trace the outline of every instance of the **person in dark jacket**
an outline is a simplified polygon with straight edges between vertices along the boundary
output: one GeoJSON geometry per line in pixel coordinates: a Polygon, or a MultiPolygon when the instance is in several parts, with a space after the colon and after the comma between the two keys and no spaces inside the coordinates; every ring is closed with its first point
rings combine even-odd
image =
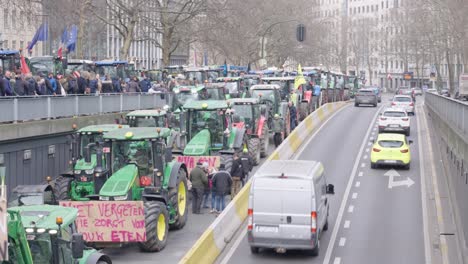
{"type": "Polygon", "coordinates": [[[214,174],[212,178],[213,189],[216,196],[215,195],[216,204],[216,208],[214,212],[218,213],[224,210],[225,206],[225,197],[227,194],[232,184],[232,180],[231,175],[227,172],[225,168],[225,164],[220,164],[219,171],[214,174]]]}
{"type": "Polygon", "coordinates": [[[208,183],[207,175],[206,174],[201,167],[202,167],[202,163],[198,162],[196,167],[191,170],[190,175],[190,179],[192,183],[192,197],[193,195],[192,203],[192,210],[193,214],[200,214],[201,212],[201,205],[205,188],[208,183]]]}
{"type": "Polygon", "coordinates": [[[137,77],[133,76],[127,85],[126,93],[134,93],[141,92],[140,87],[138,82],[137,77]]]}
{"type": "Polygon", "coordinates": [[[15,87],[15,91],[16,95],[21,96],[29,95],[28,94],[28,85],[24,79],[24,76],[22,75],[17,75],[16,78],[15,87]]]}
{"type": "Polygon", "coordinates": [[[3,97],[4,95],[4,87],[3,78],[4,77],[0,76],[0,97],[3,97]]]}
{"type": "Polygon", "coordinates": [[[29,73],[27,74],[26,75],[25,81],[27,84],[27,95],[32,96],[36,94],[36,90],[38,90],[37,83],[35,79],[32,75],[33,74],[29,73]]]}
{"type": "Polygon", "coordinates": [[[292,102],[289,102],[288,105],[289,105],[290,119],[290,124],[291,132],[296,127],[297,123],[297,110],[295,106],[292,102]]]}
{"type": "Polygon", "coordinates": [[[55,95],[55,92],[53,88],[49,78],[46,76],[42,74],[40,74],[40,76],[44,81],[44,82],[46,89],[46,93],[44,94],[49,95],[55,95]]]}
{"type": "Polygon", "coordinates": [[[254,165],[253,160],[249,153],[247,148],[243,148],[243,153],[240,157],[244,173],[244,177],[242,180],[242,184],[244,185],[249,176],[249,174],[252,170],[254,165]]]}
{"type": "Polygon", "coordinates": [[[60,94],[60,91],[58,91],[57,86],[58,88],[57,81],[54,76],[53,73],[49,73],[48,75],[48,79],[47,79],[51,88],[50,90],[49,88],[49,93],[55,95],[60,94]]]}
{"type": "Polygon", "coordinates": [[[147,93],[151,87],[151,83],[147,76],[144,76],[143,80],[141,80],[139,84],[140,86],[141,92],[147,93]]]}
{"type": "Polygon", "coordinates": [[[232,181],[231,192],[231,201],[235,197],[242,187],[242,183],[244,176],[244,171],[241,160],[240,160],[238,155],[236,152],[233,156],[233,162],[231,170],[232,181]]]}
{"type": "Polygon", "coordinates": [[[11,79],[11,73],[10,71],[6,71],[4,76],[1,80],[3,83],[3,90],[1,95],[4,96],[13,96],[13,89],[11,86],[10,77],[11,79]]]}

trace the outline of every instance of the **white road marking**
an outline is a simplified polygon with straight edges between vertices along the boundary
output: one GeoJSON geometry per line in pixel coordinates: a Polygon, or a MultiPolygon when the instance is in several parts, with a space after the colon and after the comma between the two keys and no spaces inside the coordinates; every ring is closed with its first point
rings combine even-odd
{"type": "Polygon", "coordinates": [[[366,155],[362,158],[365,160],[369,157],[366,155]]]}
{"type": "Polygon", "coordinates": [[[348,213],[353,213],[354,209],[354,206],[352,205],[350,205],[348,209],[348,213]]]}
{"type": "Polygon", "coordinates": [[[220,263],[221,264],[227,264],[230,260],[233,255],[239,246],[240,244],[244,239],[247,234],[248,233],[244,230],[246,229],[245,227],[247,223],[246,222],[243,226],[242,224],[239,230],[241,230],[241,234],[238,236],[233,245],[220,263]]]}
{"type": "Polygon", "coordinates": [[[368,146],[371,146],[372,144],[372,142],[368,142],[368,146]]]}
{"type": "Polygon", "coordinates": [[[355,187],[360,187],[360,183],[361,185],[360,181],[357,181],[355,185],[355,187]]]}
{"type": "Polygon", "coordinates": [[[350,227],[350,221],[348,220],[346,220],[344,224],[344,228],[347,229],[350,227]]]}
{"type": "Polygon", "coordinates": [[[356,199],[358,195],[359,194],[355,192],[355,193],[352,194],[352,199],[356,199]]]}
{"type": "Polygon", "coordinates": [[[365,167],[365,163],[362,163],[361,166],[363,169],[365,167]]]}
{"type": "Polygon", "coordinates": [[[376,131],[378,129],[375,127],[374,126],[373,131],[376,131]]]}
{"type": "Polygon", "coordinates": [[[366,150],[364,151],[369,152],[370,148],[366,148],[366,150]]]}
{"type": "Polygon", "coordinates": [[[343,247],[344,246],[346,242],[346,238],[342,237],[341,239],[340,237],[339,246],[343,247]]]}
{"type": "Polygon", "coordinates": [[[372,132],[371,135],[375,135],[375,132],[372,132]]]}
{"type": "Polygon", "coordinates": [[[333,264],[341,264],[341,258],[339,257],[335,257],[333,264]]]}
{"type": "Polygon", "coordinates": [[[363,171],[359,172],[358,177],[362,177],[363,176],[363,172],[361,172],[363,171]]]}

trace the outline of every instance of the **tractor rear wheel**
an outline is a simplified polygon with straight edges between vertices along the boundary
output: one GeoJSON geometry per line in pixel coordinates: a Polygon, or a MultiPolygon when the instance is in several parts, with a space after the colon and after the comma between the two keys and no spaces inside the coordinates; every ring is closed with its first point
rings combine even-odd
{"type": "Polygon", "coordinates": [[[229,172],[230,172],[232,167],[233,161],[233,156],[228,154],[224,154],[226,155],[221,155],[220,162],[220,163],[225,165],[225,170],[229,172]]]}
{"type": "Polygon", "coordinates": [[[249,153],[252,158],[254,165],[258,165],[260,162],[260,155],[261,157],[260,148],[260,139],[256,138],[251,138],[248,142],[248,149],[249,153]]]}
{"type": "Polygon", "coordinates": [[[71,183],[74,179],[71,177],[59,176],[55,181],[53,192],[54,192],[55,199],[57,202],[63,200],[69,200],[70,196],[69,192],[71,187],[71,183]]]}
{"type": "Polygon", "coordinates": [[[310,105],[306,102],[301,102],[299,106],[299,122],[302,122],[308,115],[308,105],[310,105]]]}
{"type": "Polygon", "coordinates": [[[170,193],[171,200],[173,208],[175,208],[176,212],[175,222],[170,225],[170,229],[175,230],[182,229],[185,225],[187,221],[188,217],[187,202],[188,187],[187,180],[187,173],[183,168],[179,169],[178,178],[177,184],[175,188],[171,188],[170,193]]]}
{"type": "Polygon", "coordinates": [[[265,122],[262,131],[262,136],[260,139],[260,155],[262,159],[268,155],[269,137],[269,128],[267,124],[265,122]]]}
{"type": "Polygon", "coordinates": [[[146,238],[146,242],[140,242],[139,246],[142,251],[149,252],[159,252],[166,246],[167,236],[169,228],[168,220],[169,220],[168,212],[165,204],[155,201],[149,201],[144,203],[145,215],[146,238]]]}

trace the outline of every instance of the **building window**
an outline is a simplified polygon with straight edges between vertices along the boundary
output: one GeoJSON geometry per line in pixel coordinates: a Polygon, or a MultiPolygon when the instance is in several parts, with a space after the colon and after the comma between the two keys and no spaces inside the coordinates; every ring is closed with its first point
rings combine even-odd
{"type": "Polygon", "coordinates": [[[397,61],[395,61],[396,70],[397,69],[399,68],[399,65],[397,61]]]}
{"type": "Polygon", "coordinates": [[[13,10],[12,13],[12,28],[15,29],[16,29],[16,10],[13,10]]]}
{"type": "Polygon", "coordinates": [[[394,8],[398,8],[399,7],[399,3],[398,0],[394,0],[394,8]]]}
{"type": "Polygon", "coordinates": [[[370,9],[369,11],[369,6],[366,6],[366,13],[369,13],[370,9]]]}
{"type": "Polygon", "coordinates": [[[4,27],[5,29],[9,28],[9,11],[8,9],[4,9],[4,27]]]}
{"type": "Polygon", "coordinates": [[[390,68],[393,69],[393,61],[390,61],[390,68]]]}
{"type": "Polygon", "coordinates": [[[9,49],[8,42],[8,40],[5,40],[3,43],[4,50],[5,49],[9,49]]]}
{"type": "Polygon", "coordinates": [[[24,18],[24,11],[21,11],[20,14],[20,18],[19,20],[20,24],[20,28],[23,29],[24,29],[24,26],[25,22],[23,18],[24,18]]]}
{"type": "Polygon", "coordinates": [[[16,46],[16,40],[13,40],[12,43],[12,50],[16,50],[17,49],[16,46]]]}
{"type": "Polygon", "coordinates": [[[22,49],[27,48],[25,47],[24,46],[24,41],[20,41],[20,45],[19,48],[22,49]]]}

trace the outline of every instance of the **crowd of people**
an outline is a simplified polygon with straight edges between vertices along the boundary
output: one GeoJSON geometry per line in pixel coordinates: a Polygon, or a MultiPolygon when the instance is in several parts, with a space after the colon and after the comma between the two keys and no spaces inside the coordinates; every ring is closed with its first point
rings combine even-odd
{"type": "Polygon", "coordinates": [[[231,202],[248,179],[253,167],[253,160],[245,147],[242,154],[235,153],[233,157],[233,161],[231,169],[228,171],[225,164],[221,163],[218,168],[210,168],[207,163],[198,162],[196,167],[191,170],[189,179],[191,183],[192,197],[192,214],[202,214],[202,204],[205,209],[211,209],[210,213],[220,214],[225,209],[226,203],[226,196],[230,193],[231,202]]]}

